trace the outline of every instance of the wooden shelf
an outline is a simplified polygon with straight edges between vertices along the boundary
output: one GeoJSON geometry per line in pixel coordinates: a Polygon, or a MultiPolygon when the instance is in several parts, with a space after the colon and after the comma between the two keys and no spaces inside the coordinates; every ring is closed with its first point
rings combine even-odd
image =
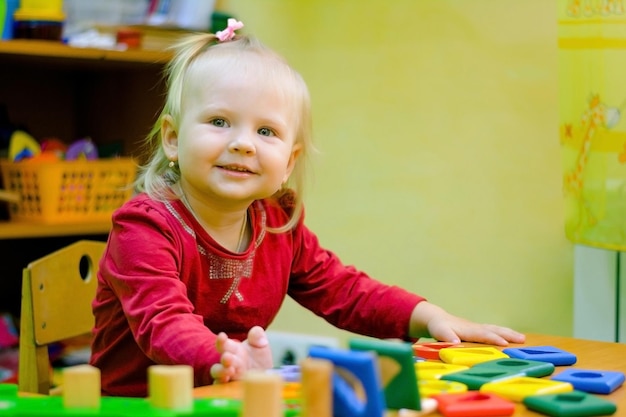
{"type": "Polygon", "coordinates": [[[12,221],[0,221],[0,240],[50,237],[83,235],[108,234],[112,225],[109,221],[103,222],[84,223],[76,224],[46,224],[30,222],[12,221]]]}
{"type": "Polygon", "coordinates": [[[15,40],[0,41],[0,54],[26,58],[30,57],[34,57],[38,59],[45,58],[52,58],[64,60],[78,60],[116,63],[155,64],[166,64],[170,59],[172,54],[168,52],[159,50],[134,50],[130,49],[125,51],[90,48],[81,48],[71,47],[59,42],[53,41],[22,39],[13,39],[15,40]]]}
{"type": "MultiPolygon", "coordinates": [[[[92,48],[76,48],[54,41],[22,39],[0,41],[0,103],[6,105],[10,118],[29,127],[35,137],[56,136],[68,142],[82,136],[90,136],[101,144],[124,140],[124,153],[131,154],[149,129],[159,108],[162,97],[161,70],[172,57],[171,53],[164,50],[108,50],[92,48]]],[[[110,221],[72,224],[49,224],[33,222],[0,220],[0,240],[49,238],[88,235],[107,235],[111,226],[110,221]]]]}

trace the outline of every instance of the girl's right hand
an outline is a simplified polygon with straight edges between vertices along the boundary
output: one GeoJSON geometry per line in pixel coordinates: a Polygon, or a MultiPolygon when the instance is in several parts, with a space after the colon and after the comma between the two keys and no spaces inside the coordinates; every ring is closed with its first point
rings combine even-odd
{"type": "Polygon", "coordinates": [[[218,335],[216,342],[216,348],[221,355],[219,363],[215,364],[211,367],[211,375],[215,383],[221,383],[241,379],[248,370],[265,370],[273,367],[273,363],[271,351],[267,337],[264,330],[258,326],[254,326],[248,333],[247,339],[243,342],[230,338],[223,332],[218,335]]]}

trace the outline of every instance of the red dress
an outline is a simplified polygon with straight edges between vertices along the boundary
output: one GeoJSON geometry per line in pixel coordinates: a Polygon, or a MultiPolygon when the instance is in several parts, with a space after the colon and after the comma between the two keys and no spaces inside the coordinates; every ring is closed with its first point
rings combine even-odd
{"type": "Polygon", "coordinates": [[[147,368],[154,364],[187,364],[194,367],[195,386],[211,384],[210,367],[220,359],[214,346],[217,333],[223,331],[233,338],[244,340],[249,329],[255,325],[268,328],[277,314],[286,295],[335,326],[358,334],[382,338],[407,338],[410,313],[423,298],[396,287],[383,284],[351,266],[344,266],[335,254],[321,247],[316,236],[301,222],[290,232],[278,234],[265,231],[265,224],[276,227],[286,223],[290,204],[271,199],[255,202],[248,211],[253,233],[252,242],[244,253],[237,254],[226,250],[210,237],[180,201],[158,202],[141,193],[115,212],[106,251],[100,263],[97,294],[93,304],[95,324],[90,363],[101,370],[103,394],[121,396],[147,396],[147,368]]]}

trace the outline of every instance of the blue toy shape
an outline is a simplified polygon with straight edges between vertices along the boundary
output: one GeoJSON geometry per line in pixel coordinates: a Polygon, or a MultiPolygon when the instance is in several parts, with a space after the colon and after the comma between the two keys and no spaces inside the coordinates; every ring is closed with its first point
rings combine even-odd
{"type": "Polygon", "coordinates": [[[329,360],[335,365],[336,370],[333,375],[333,417],[378,417],[383,416],[386,408],[385,398],[379,378],[376,356],[373,352],[362,352],[343,349],[317,346],[310,346],[309,353],[310,357],[329,360]],[[353,386],[340,373],[346,371],[358,379],[362,386],[366,397],[363,401],[358,397],[353,386]]]}
{"type": "Polygon", "coordinates": [[[271,373],[276,373],[280,375],[285,382],[301,382],[301,370],[299,365],[284,365],[279,367],[271,369],[272,370],[267,371],[271,373]]]}
{"type": "Polygon", "coordinates": [[[615,404],[607,400],[577,390],[565,393],[531,396],[524,398],[523,403],[527,408],[549,416],[568,417],[580,417],[610,415],[615,413],[617,409],[615,404]]]}
{"type": "Polygon", "coordinates": [[[588,370],[571,368],[565,370],[550,379],[571,383],[576,390],[598,394],[609,394],[621,386],[624,382],[625,378],[624,373],[617,371],[610,371],[588,370]]]}
{"type": "Polygon", "coordinates": [[[551,346],[532,346],[534,347],[507,348],[502,351],[513,358],[534,360],[536,361],[549,362],[557,366],[565,366],[572,365],[577,362],[577,357],[573,354],[564,350],[551,346]]]}
{"type": "Polygon", "coordinates": [[[379,360],[378,366],[380,370],[386,405],[390,409],[400,409],[421,410],[420,398],[413,356],[413,349],[411,345],[407,343],[371,339],[351,339],[349,342],[349,349],[357,351],[371,351],[375,352],[379,360]]]}

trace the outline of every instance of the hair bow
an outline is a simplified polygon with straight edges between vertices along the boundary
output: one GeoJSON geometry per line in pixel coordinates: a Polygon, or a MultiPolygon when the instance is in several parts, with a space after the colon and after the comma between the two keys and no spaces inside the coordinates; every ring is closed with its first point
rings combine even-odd
{"type": "Polygon", "coordinates": [[[227,25],[226,29],[217,32],[215,35],[220,42],[228,41],[233,39],[235,35],[235,31],[240,29],[245,25],[241,21],[237,21],[237,20],[233,18],[228,18],[227,25]]]}

